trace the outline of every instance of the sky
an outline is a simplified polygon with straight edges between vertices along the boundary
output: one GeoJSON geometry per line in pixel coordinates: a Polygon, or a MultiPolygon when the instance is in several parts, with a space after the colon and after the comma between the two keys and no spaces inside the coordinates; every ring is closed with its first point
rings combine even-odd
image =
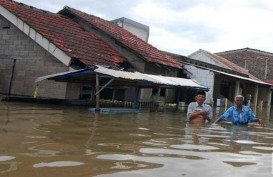
{"type": "Polygon", "coordinates": [[[121,17],[125,17],[143,24],[149,26],[150,30],[149,38],[148,42],[158,49],[186,56],[200,49],[214,53],[245,48],[247,47],[273,53],[273,1],[269,0],[176,0],[48,0],[44,1],[36,0],[15,0],[25,4],[56,13],[61,10],[64,6],[68,6],[98,17],[108,20],[116,19],[121,17]]]}

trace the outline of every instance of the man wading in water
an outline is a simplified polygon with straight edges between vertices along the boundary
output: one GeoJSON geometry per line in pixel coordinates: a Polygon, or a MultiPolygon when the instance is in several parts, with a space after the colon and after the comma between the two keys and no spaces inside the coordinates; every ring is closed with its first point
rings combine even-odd
{"type": "Polygon", "coordinates": [[[205,91],[198,91],[195,98],[196,102],[193,102],[189,104],[187,112],[187,118],[190,122],[195,123],[203,123],[207,120],[210,121],[213,115],[211,106],[208,105],[204,103],[206,96],[205,91]]]}
{"type": "Polygon", "coordinates": [[[244,101],[244,97],[241,95],[237,95],[235,98],[235,105],[231,107],[217,119],[214,123],[216,123],[220,121],[226,121],[229,119],[231,119],[233,125],[248,125],[249,122],[257,122],[260,124],[258,125],[264,126],[262,119],[257,119],[256,116],[248,106],[243,105],[244,101]]]}

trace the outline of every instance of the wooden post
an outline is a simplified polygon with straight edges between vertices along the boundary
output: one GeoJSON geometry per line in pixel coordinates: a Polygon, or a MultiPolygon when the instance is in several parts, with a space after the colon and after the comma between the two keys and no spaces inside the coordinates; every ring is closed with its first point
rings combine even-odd
{"type": "Polygon", "coordinates": [[[100,104],[99,106],[100,97],[100,93],[98,93],[100,89],[99,78],[98,74],[96,74],[96,91],[98,94],[96,96],[96,109],[94,110],[99,111],[100,109],[100,104]]]}

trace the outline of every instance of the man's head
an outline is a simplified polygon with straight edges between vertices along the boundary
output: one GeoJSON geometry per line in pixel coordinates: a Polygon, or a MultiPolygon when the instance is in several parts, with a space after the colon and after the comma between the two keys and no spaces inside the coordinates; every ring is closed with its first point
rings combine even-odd
{"type": "Polygon", "coordinates": [[[235,100],[234,100],[236,105],[238,106],[236,107],[242,107],[242,106],[244,102],[244,97],[241,95],[237,95],[236,97],[235,95],[235,100]]]}
{"type": "Polygon", "coordinates": [[[206,98],[206,94],[205,91],[201,90],[199,90],[199,92],[198,90],[195,98],[197,103],[201,105],[202,104],[203,104],[206,98]]]}

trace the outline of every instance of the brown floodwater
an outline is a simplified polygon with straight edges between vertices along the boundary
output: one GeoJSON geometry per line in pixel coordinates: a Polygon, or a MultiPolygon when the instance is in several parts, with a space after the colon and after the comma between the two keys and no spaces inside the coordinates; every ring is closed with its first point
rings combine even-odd
{"type": "MultiPolygon", "coordinates": [[[[195,177],[200,176],[204,177],[221,176],[225,177],[236,176],[260,176],[272,176],[272,167],[273,127],[272,114],[260,112],[257,114],[265,120],[265,127],[261,127],[252,122],[249,126],[233,126],[229,123],[196,125],[187,123],[185,119],[186,113],[182,112],[173,113],[169,112],[161,113],[129,113],[109,114],[89,113],[87,107],[71,107],[48,105],[39,105],[19,103],[0,102],[0,177],[89,177],[93,176],[104,177],[167,177],[190,176],[195,177]]],[[[221,114],[224,110],[216,110],[215,115],[221,114]]]]}

